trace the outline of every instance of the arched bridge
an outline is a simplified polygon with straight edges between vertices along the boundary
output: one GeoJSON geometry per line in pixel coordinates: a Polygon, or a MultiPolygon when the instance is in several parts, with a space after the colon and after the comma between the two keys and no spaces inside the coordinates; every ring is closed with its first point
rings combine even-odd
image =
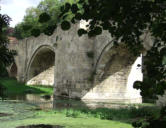
{"type": "Polygon", "coordinates": [[[77,36],[77,31],[80,26],[79,24],[73,26],[69,31],[63,31],[58,27],[52,36],[47,36],[43,34],[36,38],[34,37],[27,38],[23,40],[19,40],[18,44],[10,44],[9,47],[11,49],[15,49],[18,55],[15,58],[15,63],[11,67],[10,71],[12,76],[16,76],[18,80],[34,85],[38,84],[41,85],[53,85],[55,91],[54,95],[62,96],[66,96],[70,98],[90,99],[95,100],[104,100],[108,101],[113,100],[128,100],[135,103],[141,102],[140,91],[133,88],[134,81],[140,80],[141,82],[143,76],[141,67],[136,66],[139,64],[142,65],[142,56],[136,57],[132,56],[125,47],[123,44],[118,47],[113,47],[111,43],[108,45],[112,40],[110,34],[104,31],[103,34],[94,38],[89,38],[85,35],[81,37],[77,36]],[[109,45],[106,47],[104,46],[109,45]]]}

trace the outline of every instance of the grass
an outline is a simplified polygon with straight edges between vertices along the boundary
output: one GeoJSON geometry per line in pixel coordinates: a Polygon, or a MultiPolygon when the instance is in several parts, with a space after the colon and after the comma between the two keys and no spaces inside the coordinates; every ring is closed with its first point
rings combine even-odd
{"type": "MultiPolygon", "coordinates": [[[[150,107],[142,107],[142,108],[135,109],[137,108],[119,109],[112,109],[102,108],[91,110],[86,108],[86,109],[73,109],[53,110],[41,110],[33,112],[34,114],[32,117],[20,120],[16,120],[7,122],[4,122],[0,123],[0,127],[11,128],[13,128],[17,126],[21,126],[39,124],[43,124],[58,125],[65,126],[65,128],[132,128],[131,124],[134,118],[135,119],[142,119],[147,117],[151,115],[154,116],[158,116],[159,110],[158,108],[150,107]]],[[[33,109],[30,111],[34,111],[33,109]]]]}
{"type": "Polygon", "coordinates": [[[59,114],[51,115],[47,113],[43,113],[43,115],[41,115],[41,113],[39,118],[39,114],[36,118],[24,120],[12,122],[7,123],[7,124],[3,122],[1,124],[2,127],[7,128],[15,128],[12,126],[17,126],[37,124],[45,124],[58,125],[65,126],[65,128],[131,128],[133,127],[129,124],[123,123],[116,121],[112,121],[102,120],[95,118],[83,119],[85,118],[75,118],[67,117],[62,114],[59,114]]]}
{"type": "Polygon", "coordinates": [[[53,93],[53,87],[35,86],[37,85],[33,86],[29,86],[23,83],[17,82],[17,80],[9,78],[4,78],[6,79],[2,78],[4,79],[0,79],[0,84],[4,86],[6,88],[5,95],[10,96],[23,95],[29,93],[35,94],[39,94],[52,95],[53,93]]]}
{"type": "Polygon", "coordinates": [[[35,115],[31,118],[29,118],[21,120],[7,121],[9,122],[4,121],[0,123],[0,127],[9,128],[14,128],[18,126],[23,126],[35,124],[45,124],[56,125],[65,126],[65,128],[132,128],[131,124],[119,122],[119,121],[102,120],[94,117],[79,117],[75,118],[71,117],[67,117],[64,113],[52,111],[43,111],[43,110],[35,113],[35,115]]]}
{"type": "Polygon", "coordinates": [[[157,107],[143,107],[137,108],[132,107],[128,108],[112,109],[105,108],[89,109],[86,108],[82,109],[71,109],[61,110],[61,113],[63,113],[67,116],[65,117],[71,117],[75,118],[79,117],[80,118],[84,117],[88,118],[91,117],[107,120],[112,120],[124,122],[131,123],[136,120],[139,119],[143,119],[149,117],[158,117],[160,109],[157,107]]]}

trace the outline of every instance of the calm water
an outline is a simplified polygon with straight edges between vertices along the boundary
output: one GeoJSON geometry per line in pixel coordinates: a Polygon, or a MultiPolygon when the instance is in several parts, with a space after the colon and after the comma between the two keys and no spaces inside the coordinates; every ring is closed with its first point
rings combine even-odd
{"type": "Polygon", "coordinates": [[[56,109],[73,108],[104,108],[102,107],[111,108],[122,108],[130,106],[128,105],[130,104],[125,104],[123,100],[123,104],[122,102],[109,101],[105,101],[101,102],[93,100],[77,100],[61,98],[57,97],[53,98],[53,96],[43,96],[35,94],[26,94],[28,95],[20,96],[9,97],[7,100],[17,101],[25,103],[29,103],[37,106],[42,109],[56,109]]]}
{"type": "Polygon", "coordinates": [[[130,106],[128,105],[130,104],[126,104],[111,102],[112,103],[108,102],[88,101],[83,101],[67,99],[59,98],[58,97],[54,98],[52,97],[54,96],[43,96],[31,94],[27,94],[29,95],[20,96],[16,96],[8,98],[4,101],[1,101],[0,99],[0,128],[64,128],[63,126],[55,125],[56,126],[43,124],[35,125],[30,125],[20,126],[16,123],[14,127],[12,123],[12,122],[19,122],[23,120],[35,118],[35,114],[36,110],[41,109],[53,109],[80,108],[97,108],[101,107],[114,108],[122,108],[130,106]]]}

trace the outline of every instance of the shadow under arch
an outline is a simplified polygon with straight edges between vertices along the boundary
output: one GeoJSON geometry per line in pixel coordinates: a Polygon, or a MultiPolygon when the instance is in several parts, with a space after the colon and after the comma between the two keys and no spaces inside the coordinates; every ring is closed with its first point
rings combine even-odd
{"type": "Polygon", "coordinates": [[[96,75],[100,77],[101,78],[97,78],[97,79],[103,80],[109,76],[110,76],[124,69],[130,68],[133,63],[137,57],[134,56],[130,53],[125,44],[119,44],[119,46],[115,46],[111,45],[107,46],[108,47],[104,49],[106,50],[103,50],[99,58],[97,64],[96,62],[95,72],[96,70],[96,75]]]}
{"type": "Polygon", "coordinates": [[[54,73],[55,57],[55,53],[54,48],[48,45],[43,45],[39,47],[38,47],[32,55],[32,56],[28,64],[27,70],[26,73],[27,79],[26,77],[27,83],[27,84],[32,85],[53,85],[54,83],[54,73]]]}
{"type": "Polygon", "coordinates": [[[132,55],[127,48],[125,44],[120,44],[116,47],[109,44],[108,46],[103,49],[100,55],[96,64],[96,68],[95,70],[93,87],[84,95],[82,99],[90,99],[93,95],[93,99],[107,101],[112,101],[110,102],[116,101],[123,102],[138,103],[142,102],[141,98],[140,93],[139,91],[135,90],[131,84],[127,84],[132,82],[136,79],[133,79],[134,75],[131,80],[130,78],[129,80],[129,74],[130,76],[132,70],[134,69],[134,72],[132,72],[132,76],[136,73],[141,77],[142,77],[141,71],[139,70],[135,70],[138,62],[139,64],[141,60],[140,58],[137,62],[137,57],[132,55]],[[137,73],[138,71],[140,74],[137,73]]]}

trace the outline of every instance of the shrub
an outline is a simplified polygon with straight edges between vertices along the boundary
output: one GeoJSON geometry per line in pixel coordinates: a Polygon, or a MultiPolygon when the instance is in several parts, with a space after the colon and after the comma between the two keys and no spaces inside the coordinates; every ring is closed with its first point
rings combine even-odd
{"type": "Polygon", "coordinates": [[[165,128],[166,124],[166,106],[164,107],[160,110],[160,112],[158,116],[150,115],[148,117],[141,121],[139,120],[132,123],[132,126],[135,128],[165,128]]]}
{"type": "Polygon", "coordinates": [[[71,117],[76,118],[81,116],[81,112],[76,110],[74,110],[70,109],[66,111],[66,117],[71,117]]]}
{"type": "MultiPolygon", "coordinates": [[[[67,116],[65,117],[81,118],[79,117],[84,118],[93,117],[101,119],[110,120],[117,120],[126,121],[132,123],[133,120],[138,119],[145,119],[150,117],[154,117],[155,118],[159,116],[160,109],[156,107],[142,107],[138,108],[131,107],[127,108],[113,109],[104,108],[90,109],[86,108],[80,109],[66,109],[60,112],[63,113],[67,116]]],[[[147,124],[145,123],[147,122],[142,122],[143,125],[147,124]]]]}

